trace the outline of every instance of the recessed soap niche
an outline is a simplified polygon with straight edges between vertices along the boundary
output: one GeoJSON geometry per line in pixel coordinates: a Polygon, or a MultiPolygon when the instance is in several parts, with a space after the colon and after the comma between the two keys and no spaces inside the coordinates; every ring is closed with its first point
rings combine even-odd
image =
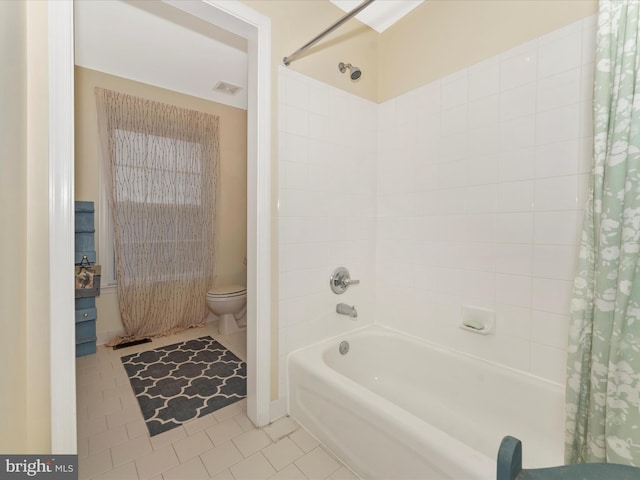
{"type": "Polygon", "coordinates": [[[469,332],[484,335],[495,334],[495,311],[490,309],[475,306],[463,305],[461,312],[461,321],[460,328],[469,332]]]}

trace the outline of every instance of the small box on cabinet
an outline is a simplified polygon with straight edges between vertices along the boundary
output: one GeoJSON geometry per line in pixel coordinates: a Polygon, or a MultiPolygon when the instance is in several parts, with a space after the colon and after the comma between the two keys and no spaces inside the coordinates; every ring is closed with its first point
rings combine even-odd
{"type": "Polygon", "coordinates": [[[100,265],[75,265],[75,297],[92,297],[100,295],[100,278],[101,269],[100,265]]]}

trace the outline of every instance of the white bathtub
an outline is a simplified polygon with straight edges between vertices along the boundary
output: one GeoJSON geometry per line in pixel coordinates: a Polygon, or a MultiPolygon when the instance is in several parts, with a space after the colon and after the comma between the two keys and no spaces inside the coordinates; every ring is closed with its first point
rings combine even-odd
{"type": "Polygon", "coordinates": [[[289,413],[363,479],[496,479],[496,453],[502,438],[509,434],[522,440],[525,469],[563,464],[564,397],[562,385],[414,339],[380,327],[369,327],[349,335],[318,344],[290,354],[288,365],[289,387],[289,413]],[[349,341],[350,349],[346,355],[339,354],[339,343],[344,340],[349,341]]]}

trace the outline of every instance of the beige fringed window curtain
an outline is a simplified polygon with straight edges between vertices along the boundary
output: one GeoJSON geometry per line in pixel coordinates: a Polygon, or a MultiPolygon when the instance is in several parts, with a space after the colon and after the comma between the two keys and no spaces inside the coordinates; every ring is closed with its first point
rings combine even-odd
{"type": "Polygon", "coordinates": [[[144,99],[100,88],[95,88],[101,143],[114,229],[119,308],[127,337],[116,339],[113,343],[166,334],[202,324],[207,316],[206,294],[214,276],[214,221],[219,148],[218,143],[219,120],[217,116],[144,99]]]}

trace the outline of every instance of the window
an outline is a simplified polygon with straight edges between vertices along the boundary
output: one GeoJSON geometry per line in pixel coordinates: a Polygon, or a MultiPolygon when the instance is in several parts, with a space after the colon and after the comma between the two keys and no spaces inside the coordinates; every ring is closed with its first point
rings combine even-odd
{"type": "MultiPolygon", "coordinates": [[[[183,230],[181,222],[170,222],[167,217],[182,218],[189,216],[213,215],[213,212],[202,212],[202,148],[200,144],[179,139],[115,129],[113,133],[116,144],[123,145],[129,141],[129,148],[115,148],[115,184],[127,186],[120,189],[116,201],[128,207],[119,209],[121,223],[135,226],[137,232],[127,240],[122,240],[124,247],[144,265],[163,264],[163,273],[154,275],[155,281],[182,279],[186,277],[207,275],[202,263],[189,264],[182,261],[186,255],[197,255],[206,239],[206,230],[191,230],[188,234],[183,230]],[[145,156],[128,155],[132,145],[134,150],[149,152],[145,156]]],[[[117,285],[117,275],[113,226],[109,211],[107,220],[108,226],[104,240],[106,248],[101,248],[101,258],[109,258],[108,267],[104,270],[106,287],[117,285]]]]}

